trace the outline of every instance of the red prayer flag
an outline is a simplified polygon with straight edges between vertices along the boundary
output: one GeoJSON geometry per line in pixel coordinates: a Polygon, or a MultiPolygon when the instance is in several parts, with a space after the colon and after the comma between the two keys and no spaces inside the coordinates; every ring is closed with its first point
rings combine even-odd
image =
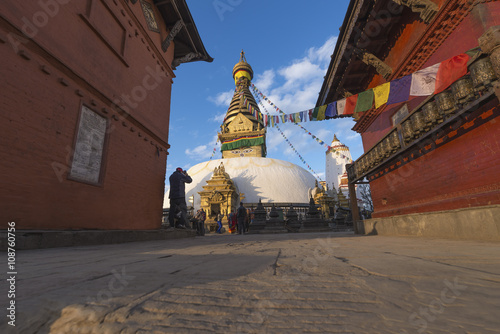
{"type": "Polygon", "coordinates": [[[434,94],[440,93],[461,77],[467,74],[467,63],[471,57],[464,53],[453,57],[442,62],[439,67],[436,78],[436,85],[434,94]]]}
{"type": "Polygon", "coordinates": [[[352,115],[355,109],[357,103],[358,95],[358,94],[354,95],[353,95],[347,98],[346,99],[346,103],[343,115],[352,115]]]}

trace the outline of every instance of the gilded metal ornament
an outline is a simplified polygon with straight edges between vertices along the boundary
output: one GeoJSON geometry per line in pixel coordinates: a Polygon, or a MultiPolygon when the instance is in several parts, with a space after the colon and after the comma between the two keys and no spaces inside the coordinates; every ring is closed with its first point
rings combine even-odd
{"type": "Polygon", "coordinates": [[[435,97],[436,102],[438,109],[443,115],[448,116],[455,112],[456,110],[455,102],[453,98],[453,94],[449,90],[438,94],[435,97]]]}
{"type": "Polygon", "coordinates": [[[412,119],[408,119],[402,123],[402,131],[403,137],[405,142],[409,142],[413,137],[414,132],[413,131],[413,126],[411,120],[412,119]]]}
{"type": "Polygon", "coordinates": [[[391,152],[389,137],[385,137],[381,143],[382,146],[382,150],[384,158],[386,158],[390,156],[391,152]]]}
{"type": "Polygon", "coordinates": [[[424,127],[424,131],[428,131],[432,126],[443,121],[443,117],[442,116],[439,112],[436,104],[435,101],[429,101],[422,107],[424,118],[425,125],[424,127]]]}
{"type": "Polygon", "coordinates": [[[399,140],[398,132],[397,131],[393,131],[390,135],[389,137],[390,141],[391,153],[393,153],[398,150],[401,146],[401,144],[399,140]]]}
{"type": "Polygon", "coordinates": [[[141,7],[146,21],[148,26],[149,30],[156,32],[160,32],[158,24],[156,18],[154,10],[153,5],[148,2],[141,0],[141,7]]]}
{"type": "Polygon", "coordinates": [[[472,81],[469,75],[466,75],[455,82],[451,85],[451,89],[453,96],[454,100],[458,107],[460,107],[470,101],[475,100],[475,94],[472,81]]]}
{"type": "Polygon", "coordinates": [[[491,86],[493,81],[497,80],[497,77],[495,73],[491,62],[489,57],[485,57],[476,61],[469,66],[470,73],[472,80],[473,85],[476,91],[479,92],[486,90],[487,88],[491,86]]]}
{"type": "Polygon", "coordinates": [[[424,132],[425,124],[423,114],[421,110],[416,110],[411,116],[411,120],[413,125],[414,135],[418,136],[424,132]]]}
{"type": "Polygon", "coordinates": [[[383,158],[381,147],[381,145],[379,144],[377,145],[376,145],[374,149],[376,157],[376,161],[377,163],[381,161],[383,158]]]}

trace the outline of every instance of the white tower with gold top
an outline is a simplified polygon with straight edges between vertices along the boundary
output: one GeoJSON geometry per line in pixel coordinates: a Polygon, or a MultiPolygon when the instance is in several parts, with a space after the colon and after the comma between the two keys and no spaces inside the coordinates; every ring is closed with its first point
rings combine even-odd
{"type": "Polygon", "coordinates": [[[346,164],[352,161],[351,153],[348,147],[340,142],[335,134],[329,150],[326,151],[326,172],[325,170],[326,178],[326,183],[329,189],[334,189],[338,192],[339,186],[346,197],[348,193],[347,187],[347,183],[346,164]]]}

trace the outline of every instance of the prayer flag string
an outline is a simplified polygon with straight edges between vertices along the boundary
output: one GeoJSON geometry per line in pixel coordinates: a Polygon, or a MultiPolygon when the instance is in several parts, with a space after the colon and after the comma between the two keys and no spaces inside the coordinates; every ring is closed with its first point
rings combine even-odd
{"type": "MultiPolygon", "coordinates": [[[[315,176],[319,181],[322,181],[320,177],[317,174],[312,168],[298,152],[290,141],[281,130],[277,124],[275,124],[275,126],[285,140],[285,142],[289,145],[292,150],[299,158],[302,163],[307,166],[307,167],[315,176]]],[[[270,115],[265,106],[262,102],[261,98],[257,95],[258,102],[262,107],[268,117],[270,117],[270,115]]]]}
{"type": "MultiPolygon", "coordinates": [[[[317,142],[328,150],[334,153],[342,158],[347,160],[349,163],[353,160],[342,154],[337,150],[328,145],[322,140],[313,134],[300,124],[295,121],[296,119],[300,119],[300,112],[295,114],[299,114],[299,118],[291,117],[283,112],[281,109],[268,98],[260,92],[260,91],[252,82],[251,87],[254,92],[256,97],[258,97],[260,105],[263,105],[261,99],[267,101],[274,109],[280,113],[282,117],[280,118],[284,123],[288,120],[305,131],[305,133],[309,135],[317,142]]],[[[271,124],[277,127],[279,120],[277,122],[278,115],[269,115],[269,112],[267,117],[271,119],[271,124]]],[[[305,117],[310,117],[308,116],[302,116],[305,117]]],[[[266,111],[267,114],[267,108],[266,111]]]]}

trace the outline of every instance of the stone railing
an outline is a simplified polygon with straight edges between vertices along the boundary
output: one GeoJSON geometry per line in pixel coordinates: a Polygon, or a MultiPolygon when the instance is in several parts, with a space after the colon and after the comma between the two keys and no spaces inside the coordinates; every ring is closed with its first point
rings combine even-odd
{"type": "Polygon", "coordinates": [[[399,156],[411,146],[418,142],[420,138],[426,136],[440,128],[453,122],[458,116],[469,112],[481,102],[492,97],[495,93],[495,89],[499,84],[496,72],[489,57],[485,55],[472,59],[468,67],[470,73],[462,77],[452,84],[450,88],[438,94],[430,96],[407,116],[393,129],[380,140],[369,150],[347,168],[349,182],[353,183],[363,179],[376,171],[387,162],[393,160],[394,156],[399,156]]]}

